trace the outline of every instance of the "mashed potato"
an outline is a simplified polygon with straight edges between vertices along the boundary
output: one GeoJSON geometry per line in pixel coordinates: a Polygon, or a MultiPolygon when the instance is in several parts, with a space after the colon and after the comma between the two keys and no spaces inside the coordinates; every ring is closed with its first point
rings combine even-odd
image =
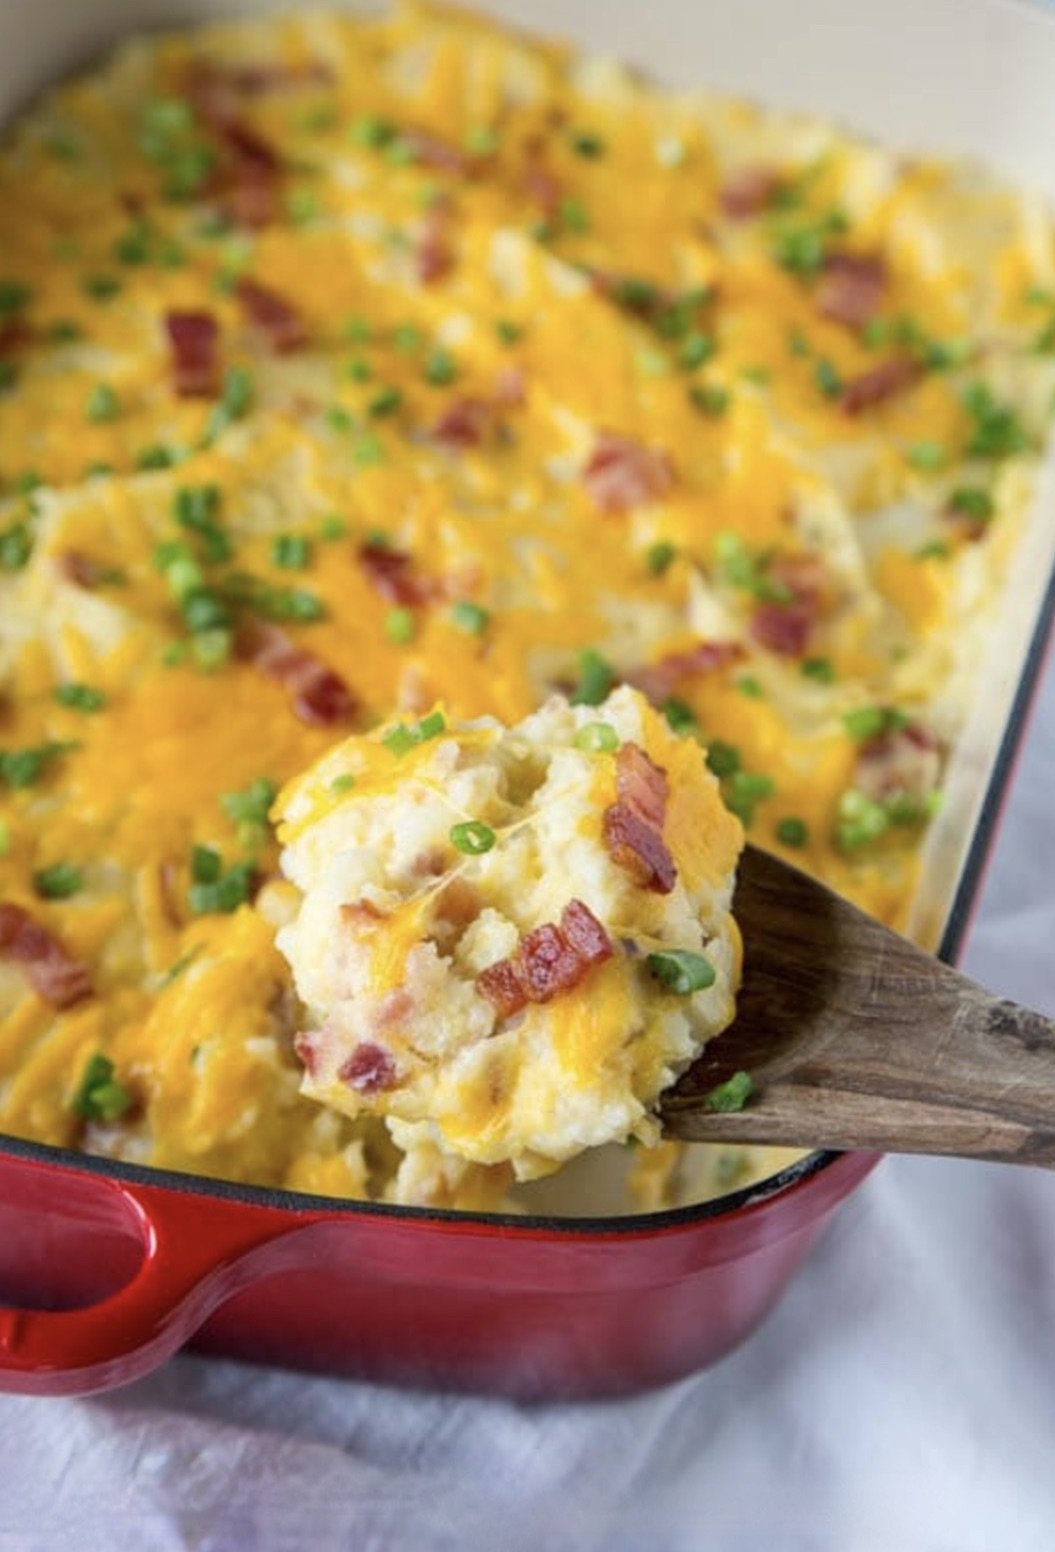
{"type": "MultiPolygon", "coordinates": [[[[733,951],[720,926],[722,883],[691,874],[692,839],[673,825],[681,782],[714,814],[700,753],[749,840],[804,866],[887,922],[906,927],[931,820],[959,767],[957,747],[1033,500],[1055,394],[1055,226],[1044,202],[970,164],[906,156],[813,117],[654,88],[626,69],[507,31],[461,8],[409,3],[370,13],[308,10],[137,38],[32,104],[0,137],[0,1130],[20,1137],[260,1185],[447,1207],[508,1206],[512,1156],[526,1174],[601,1136],[649,1138],[654,1094],[728,1010],[733,951]],[[618,796],[618,754],[575,744],[582,723],[607,722],[671,776],[664,840],[680,871],[669,895],[632,886],[596,833],[618,796]],[[614,950],[563,996],[504,1017],[477,985],[538,932],[573,934],[576,900],[604,927],[614,950]],[[511,728],[536,714],[541,787],[594,775],[611,790],[580,796],[595,832],[562,830],[576,804],[535,815],[503,734],[448,772],[471,728],[511,728]],[[401,1076],[371,1095],[335,1079],[372,1021],[435,996],[436,1013],[371,1032],[401,1076]],[[656,983],[622,936],[707,954],[717,981],[687,998],[656,983]],[[394,787],[331,794],[316,784],[346,740],[382,761],[394,787]],[[453,732],[393,756],[382,737],[421,726],[441,704],[453,732]],[[450,838],[456,824],[494,829],[496,846],[466,855],[450,838]],[[282,790],[292,883],[281,876],[272,802],[282,790]],[[408,803],[417,771],[435,760],[431,800],[408,803]],[[395,926],[407,932],[406,985],[396,986],[395,926]],[[693,909],[717,936],[705,951],[688,928],[693,909]],[[346,993],[375,977],[360,1007],[346,993]]],[[[567,1170],[635,1171],[648,1207],[760,1177],[779,1155],[615,1147],[514,1189],[560,1211],[567,1170]]]]}
{"type": "Polygon", "coordinates": [[[396,1136],[409,1150],[421,1139],[479,1164],[511,1162],[521,1180],[548,1171],[578,1152],[613,1140],[655,1142],[659,1131],[651,1111],[661,1091],[733,1016],[741,948],[730,905],[742,827],[724,807],[701,748],[678,738],[637,692],[621,688],[595,709],[555,700],[510,730],[489,719],[449,726],[440,712],[347,740],[288,788],[279,801],[283,870],[303,894],[299,912],[277,938],[313,1023],[295,1042],[306,1069],[303,1092],[352,1116],[377,1112],[399,1123],[396,1136]]]}

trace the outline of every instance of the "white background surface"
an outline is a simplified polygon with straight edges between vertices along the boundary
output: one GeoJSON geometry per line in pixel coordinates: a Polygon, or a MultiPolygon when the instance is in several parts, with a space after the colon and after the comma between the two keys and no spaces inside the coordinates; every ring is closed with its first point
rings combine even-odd
{"type": "MultiPolygon", "coordinates": [[[[822,1245],[762,1330],[717,1367],[674,1386],[621,1404],[535,1407],[398,1392],[186,1357],[121,1392],[80,1402],[0,1397],[0,1552],[541,1552],[1054,1552],[1055,1534],[1055,1174],[942,1161],[888,1160],[843,1209],[822,1245]]],[[[1055,676],[1048,673],[963,967],[986,984],[1055,1015],[1055,676]]],[[[0,0],[0,22],[13,19],[12,0],[0,0]]]]}
{"type": "MultiPolygon", "coordinates": [[[[1055,1535],[1055,1173],[944,1161],[888,1159],[842,1210],[825,1240],[769,1321],[737,1352],[709,1371],[627,1403],[534,1407],[393,1391],[187,1357],[123,1391],[85,1401],[0,1397],[0,1552],[493,1552],[1053,1552],[1055,1535]]],[[[978,979],[1055,1015],[1055,674],[1046,675],[964,966],[978,979]]]]}

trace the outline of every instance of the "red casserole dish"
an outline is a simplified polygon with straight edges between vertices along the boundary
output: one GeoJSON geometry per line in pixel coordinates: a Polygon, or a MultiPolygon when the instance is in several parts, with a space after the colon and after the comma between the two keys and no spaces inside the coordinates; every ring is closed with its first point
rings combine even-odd
{"type": "MultiPolygon", "coordinates": [[[[878,1162],[877,1155],[814,1153],[770,1180],[700,1206],[625,1218],[550,1218],[438,1212],[352,1203],[239,1186],[104,1161],[10,1138],[0,1140],[0,1389],[39,1395],[84,1394],[135,1380],[188,1344],[205,1351],[333,1374],[540,1398],[614,1395],[670,1381],[723,1355],[763,1320],[842,1202],[878,1162]]],[[[1011,583],[1007,651],[994,651],[993,682],[980,694],[961,758],[970,778],[936,829],[913,934],[948,960],[956,957],[972,910],[1051,631],[1055,599],[1051,529],[1038,515],[1011,583]]],[[[725,56],[731,63],[758,27],[718,4],[700,26],[700,58],[709,59],[724,26],[739,41],[725,56]]],[[[31,42],[38,70],[61,62],[62,6],[44,3],[31,42]]],[[[864,67],[869,52],[858,36],[832,40],[833,66],[864,67]]],[[[956,18],[945,4],[934,4],[935,49],[954,46],[956,18]]],[[[1023,54],[1028,53],[1037,19],[1015,12],[1023,54]]],[[[764,8],[777,31],[790,23],[776,0],[764,8]]],[[[816,0],[807,8],[819,26],[833,8],[816,0]]],[[[905,5],[889,27],[905,26],[913,7],[905,5]]],[[[970,91],[970,71],[959,70],[962,94],[970,91]]],[[[113,3],[106,16],[120,22],[122,6],[113,3]]]]}

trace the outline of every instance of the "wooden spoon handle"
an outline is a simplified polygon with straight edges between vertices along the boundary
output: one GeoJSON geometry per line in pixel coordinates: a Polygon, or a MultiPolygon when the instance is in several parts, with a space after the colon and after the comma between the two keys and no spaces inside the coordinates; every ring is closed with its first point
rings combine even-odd
{"type": "Polygon", "coordinates": [[[665,1100],[662,1112],[666,1134],[688,1140],[734,1141],[954,1155],[1055,1166],[1055,1022],[987,992],[808,878],[760,852],[752,852],[741,874],[736,906],[745,936],[745,976],[735,1024],[712,1044],[665,1100]],[[756,1092],[742,1112],[716,1113],[707,1101],[715,1087],[741,1068],[752,1074],[756,1092]]]}

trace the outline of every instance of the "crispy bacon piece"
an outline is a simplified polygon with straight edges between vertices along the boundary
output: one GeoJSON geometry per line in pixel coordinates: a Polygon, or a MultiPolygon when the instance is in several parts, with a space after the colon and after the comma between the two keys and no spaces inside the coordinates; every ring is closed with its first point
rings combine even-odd
{"type": "Polygon", "coordinates": [[[539,157],[532,157],[525,165],[522,177],[522,184],[524,191],[540,208],[546,218],[551,220],[557,213],[561,204],[562,194],[561,185],[557,178],[539,157]]]}
{"type": "Polygon", "coordinates": [[[823,563],[816,555],[777,555],[766,573],[770,580],[783,586],[791,594],[787,600],[766,600],[759,604],[750,623],[751,635],[764,647],[783,656],[800,657],[807,651],[814,627],[821,613],[825,575],[823,563]]]}
{"type": "Polygon", "coordinates": [[[592,967],[612,957],[615,951],[611,938],[602,923],[582,901],[572,899],[562,913],[559,924],[546,923],[525,934],[514,955],[487,968],[477,977],[476,986],[504,1019],[521,1012],[529,1003],[544,1004],[579,985],[592,967]]]}
{"type": "Polygon", "coordinates": [[[110,569],[99,561],[77,550],[67,550],[56,554],[55,561],[61,576],[67,581],[76,586],[89,591],[100,585],[110,569]]]}
{"type": "Polygon", "coordinates": [[[681,682],[697,674],[712,672],[728,666],[742,658],[745,650],[739,642],[702,640],[692,647],[666,655],[655,662],[634,669],[624,675],[624,681],[637,689],[655,705],[662,706],[674,693],[681,682]]]}
{"type": "Polygon", "coordinates": [[[676,867],[660,831],[640,818],[624,802],[618,802],[606,810],[603,820],[603,837],[612,859],[642,887],[663,894],[670,893],[676,881],[676,867]]]}
{"type": "Polygon", "coordinates": [[[620,433],[600,431],[583,471],[583,480],[590,495],[601,512],[620,513],[661,498],[668,493],[675,481],[672,466],[666,451],[648,446],[620,433]]]}
{"type": "Polygon", "coordinates": [[[170,311],[165,314],[164,324],[170,348],[172,376],[176,393],[181,397],[213,397],[218,393],[220,385],[219,326],[215,317],[206,310],[194,311],[170,311]]]}
{"type": "Polygon", "coordinates": [[[662,834],[669,789],[665,772],[636,744],[626,743],[620,749],[616,758],[617,801],[606,810],[602,822],[603,837],[612,859],[642,887],[664,894],[672,891],[677,878],[676,865],[662,834]]]}
{"type": "Polygon", "coordinates": [[[899,796],[921,804],[937,789],[941,770],[941,746],[935,734],[923,725],[914,723],[906,727],[891,729],[867,741],[860,750],[855,771],[854,786],[873,801],[882,802],[899,796]]]}
{"type": "Polygon", "coordinates": [[[432,170],[465,176],[474,170],[474,160],[469,154],[434,133],[424,130],[412,128],[401,131],[400,140],[409,148],[418,164],[432,170]]]}
{"type": "Polygon", "coordinates": [[[775,168],[763,165],[744,166],[733,174],[721,188],[719,197],[723,212],[733,220],[748,219],[763,213],[769,208],[782,188],[783,180],[779,171],[775,168]]]}
{"type": "Polygon", "coordinates": [[[358,1092],[367,1095],[371,1095],[394,1088],[398,1082],[398,1071],[394,1057],[388,1049],[371,1041],[363,1041],[358,1044],[338,1071],[340,1080],[358,1092]]]}
{"type": "Polygon", "coordinates": [[[23,320],[16,318],[0,323],[0,360],[10,358],[16,351],[30,342],[32,336],[29,327],[23,320]]]}
{"type": "Polygon", "coordinates": [[[901,393],[916,382],[922,370],[918,362],[907,356],[895,356],[888,359],[869,371],[845,383],[839,397],[840,407],[849,415],[856,415],[867,409],[885,402],[901,393]]]}
{"type": "Polygon", "coordinates": [[[509,1018],[522,1011],[528,1003],[527,989],[518,955],[497,962],[480,973],[476,979],[476,987],[494,1006],[500,1017],[509,1018]]]}
{"type": "Polygon", "coordinates": [[[358,710],[357,699],[342,678],[312,653],[295,643],[283,629],[270,623],[254,622],[242,631],[238,642],[240,655],[287,688],[292,694],[294,711],[301,720],[312,725],[331,726],[350,720],[358,710]]]}
{"type": "Polygon", "coordinates": [[[461,397],[450,402],[433,425],[429,433],[432,440],[446,449],[454,451],[478,447],[483,441],[492,422],[494,411],[492,404],[485,400],[471,397],[461,397]]]}
{"type": "Polygon", "coordinates": [[[321,1042],[319,1031],[297,1031],[293,1037],[293,1046],[295,1054],[308,1074],[315,1079],[318,1075],[321,1042]]]}
{"type": "Polygon", "coordinates": [[[375,589],[391,604],[407,607],[415,607],[426,603],[433,595],[433,588],[429,581],[416,574],[414,558],[409,553],[366,542],[360,546],[358,553],[359,561],[375,589]]]}
{"type": "Polygon", "coordinates": [[[228,214],[237,225],[256,230],[273,222],[280,213],[281,160],[273,147],[244,121],[241,96],[251,94],[237,70],[228,70],[205,61],[197,61],[189,72],[186,88],[188,98],[217,144],[221,159],[212,181],[213,190],[221,197],[228,214]]]}
{"type": "Polygon", "coordinates": [[[874,319],[884,302],[889,278],[885,262],[881,256],[838,253],[827,257],[824,270],[814,293],[814,300],[821,314],[852,329],[860,330],[874,319]]]}
{"type": "Polygon", "coordinates": [[[441,198],[433,201],[426,212],[422,224],[415,254],[415,264],[417,277],[421,284],[428,285],[444,277],[454,267],[455,257],[452,239],[454,219],[454,209],[449,199],[441,198]]]}
{"type": "Polygon", "coordinates": [[[86,966],[73,958],[53,934],[35,921],[22,907],[8,902],[0,902],[0,953],[23,965],[30,983],[40,997],[58,1009],[65,1009],[92,995],[93,989],[90,975],[86,966]]]}
{"type": "Polygon", "coordinates": [[[236,293],[251,323],[277,354],[286,354],[306,344],[307,332],[302,316],[285,298],[273,290],[247,277],[242,277],[237,282],[236,293]]]}

